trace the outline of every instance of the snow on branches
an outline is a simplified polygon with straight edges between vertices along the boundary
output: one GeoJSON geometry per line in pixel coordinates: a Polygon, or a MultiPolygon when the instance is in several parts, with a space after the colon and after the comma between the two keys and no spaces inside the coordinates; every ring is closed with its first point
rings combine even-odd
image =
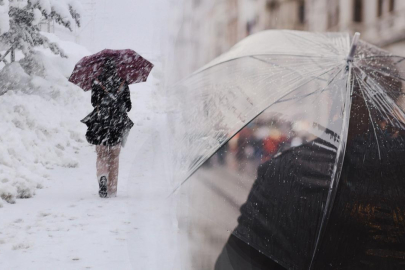
{"type": "Polygon", "coordinates": [[[9,31],[10,27],[9,22],[9,14],[8,16],[9,8],[9,4],[8,0],[0,0],[0,35],[1,35],[9,31]]]}
{"type": "Polygon", "coordinates": [[[50,42],[45,36],[41,35],[38,25],[41,21],[51,19],[67,28],[71,31],[74,24],[80,27],[81,9],[80,3],[76,0],[0,0],[0,42],[20,50],[26,55],[33,53],[35,46],[43,46],[50,49],[54,53],[62,57],[66,57],[62,49],[55,43],[50,42]]]}

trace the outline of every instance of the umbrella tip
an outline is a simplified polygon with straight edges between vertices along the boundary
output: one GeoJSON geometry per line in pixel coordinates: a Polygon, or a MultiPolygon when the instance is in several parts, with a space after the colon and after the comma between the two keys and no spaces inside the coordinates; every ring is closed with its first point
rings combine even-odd
{"type": "Polygon", "coordinates": [[[348,63],[349,62],[352,62],[354,58],[355,53],[357,48],[360,36],[360,33],[358,32],[356,32],[353,37],[351,46],[349,54],[347,58],[348,63]]]}

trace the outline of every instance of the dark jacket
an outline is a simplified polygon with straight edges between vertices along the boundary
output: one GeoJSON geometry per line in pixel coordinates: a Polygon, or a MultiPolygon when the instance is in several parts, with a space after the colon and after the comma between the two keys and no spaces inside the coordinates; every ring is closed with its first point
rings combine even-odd
{"type": "Polygon", "coordinates": [[[256,265],[253,269],[280,269],[274,266],[274,261],[288,269],[309,269],[312,260],[312,269],[333,270],[404,269],[405,261],[405,171],[405,140],[403,135],[394,136],[390,134],[377,131],[378,144],[374,132],[353,138],[347,146],[335,201],[314,255],[315,247],[321,222],[323,216],[337,149],[319,140],[288,150],[258,167],[258,175],[245,204],[242,206],[237,228],[233,232],[217,262],[217,270],[246,269],[237,267],[247,261],[256,265]]]}
{"type": "Polygon", "coordinates": [[[394,134],[380,130],[359,136],[348,142],[344,162],[335,201],[326,227],[324,236],[321,238],[314,262],[314,269],[333,270],[337,269],[352,270],[377,270],[381,269],[398,270],[405,269],[405,138],[403,134],[394,134]]]}
{"type": "Polygon", "coordinates": [[[117,77],[109,81],[105,80],[100,76],[99,80],[93,82],[92,87],[92,91],[91,102],[94,108],[92,112],[81,121],[87,125],[88,129],[86,133],[86,139],[90,144],[99,145],[115,145],[122,142],[124,133],[130,130],[134,125],[126,113],[131,110],[130,92],[128,85],[124,82],[119,92],[118,91],[123,81],[117,77]]]}
{"type": "Polygon", "coordinates": [[[234,231],[234,235],[248,243],[285,267],[295,269],[306,269],[301,266],[308,266],[314,249],[314,243],[322,217],[324,203],[326,200],[336,153],[336,147],[320,139],[285,151],[280,155],[259,166],[256,180],[246,202],[241,208],[241,215],[238,220],[239,225],[234,231]]]}

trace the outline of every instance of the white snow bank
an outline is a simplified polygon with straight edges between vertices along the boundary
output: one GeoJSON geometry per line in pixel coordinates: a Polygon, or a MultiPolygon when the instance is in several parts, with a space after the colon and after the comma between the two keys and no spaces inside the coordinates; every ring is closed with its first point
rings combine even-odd
{"type": "MultiPolygon", "coordinates": [[[[52,169],[57,166],[68,167],[78,167],[77,156],[80,147],[87,144],[84,137],[86,126],[79,121],[91,111],[90,95],[67,81],[67,77],[72,70],[75,63],[82,57],[90,53],[85,49],[76,45],[66,52],[68,59],[57,60],[56,57],[39,52],[30,59],[24,59],[4,67],[0,72],[0,198],[13,204],[16,198],[28,198],[34,195],[36,189],[44,186],[49,176],[46,169],[52,169]]],[[[62,40],[57,42],[63,47],[70,47],[71,43],[66,45],[62,40]]]]}
{"type": "Polygon", "coordinates": [[[16,89],[20,89],[18,88],[22,87],[24,88],[29,87],[30,76],[24,72],[23,68],[21,66],[18,62],[14,62],[4,67],[0,72],[0,94],[3,94],[9,90],[16,89]]]}

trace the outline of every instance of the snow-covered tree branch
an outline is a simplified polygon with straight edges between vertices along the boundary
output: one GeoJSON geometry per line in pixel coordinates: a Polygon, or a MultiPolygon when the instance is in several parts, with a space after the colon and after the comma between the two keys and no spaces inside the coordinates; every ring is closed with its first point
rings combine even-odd
{"type": "Polygon", "coordinates": [[[0,0],[0,42],[14,48],[20,50],[26,55],[33,53],[35,46],[42,46],[49,49],[54,53],[63,57],[67,57],[62,49],[55,43],[50,42],[45,36],[41,35],[38,25],[42,20],[52,19],[57,23],[67,28],[71,31],[74,24],[80,27],[81,9],[80,3],[75,0],[0,0]]]}
{"type": "Polygon", "coordinates": [[[9,10],[9,4],[8,0],[0,0],[0,35],[1,35],[9,31],[10,27],[9,22],[10,19],[8,14],[9,10]]]}

